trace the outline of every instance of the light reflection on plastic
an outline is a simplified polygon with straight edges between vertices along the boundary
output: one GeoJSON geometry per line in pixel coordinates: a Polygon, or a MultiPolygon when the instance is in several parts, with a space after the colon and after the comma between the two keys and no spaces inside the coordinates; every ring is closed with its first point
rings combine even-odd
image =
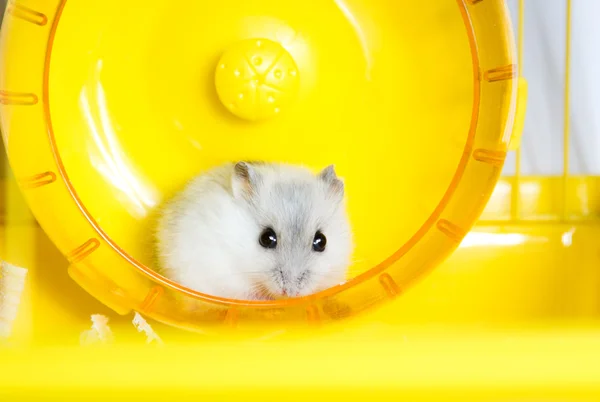
{"type": "Polygon", "coordinates": [[[528,236],[516,233],[494,233],[470,232],[464,238],[459,247],[463,248],[470,247],[495,246],[514,246],[523,244],[530,239],[528,236]]]}
{"type": "Polygon", "coordinates": [[[566,247],[570,247],[572,244],[573,234],[575,233],[575,229],[573,226],[570,230],[562,234],[561,239],[562,244],[566,247]]]}
{"type": "MultiPolygon", "coordinates": [[[[123,154],[111,121],[107,112],[108,108],[103,88],[98,80],[95,80],[96,84],[94,93],[90,98],[87,88],[84,87],[80,95],[80,105],[97,148],[102,156],[102,163],[98,165],[98,161],[93,161],[96,168],[105,177],[117,188],[123,192],[135,209],[135,216],[144,217],[148,208],[154,207],[158,198],[151,186],[141,184],[123,154]],[[94,99],[94,94],[100,115],[95,116],[91,105],[94,99]],[[98,119],[101,124],[96,124],[98,119]]],[[[97,75],[102,70],[102,64],[99,60],[97,67],[97,75]]]]}
{"type": "Polygon", "coordinates": [[[343,0],[334,0],[335,3],[340,10],[354,29],[361,45],[362,50],[367,64],[366,79],[370,80],[371,76],[372,64],[372,59],[371,52],[369,48],[369,43],[363,30],[357,19],[348,6],[343,0]]]}

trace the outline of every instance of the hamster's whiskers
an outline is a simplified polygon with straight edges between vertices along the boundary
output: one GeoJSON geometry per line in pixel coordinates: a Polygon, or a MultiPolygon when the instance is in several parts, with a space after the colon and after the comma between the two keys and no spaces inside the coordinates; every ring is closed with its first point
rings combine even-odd
{"type": "Polygon", "coordinates": [[[261,300],[273,300],[275,299],[273,294],[266,288],[266,286],[259,282],[254,282],[256,283],[251,284],[250,294],[252,295],[254,299],[261,300]]]}

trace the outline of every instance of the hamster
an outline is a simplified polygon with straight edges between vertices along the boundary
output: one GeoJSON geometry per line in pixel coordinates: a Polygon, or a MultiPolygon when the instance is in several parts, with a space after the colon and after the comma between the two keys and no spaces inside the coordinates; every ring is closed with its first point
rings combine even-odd
{"type": "Polygon", "coordinates": [[[292,165],[256,162],[239,162],[220,166],[196,177],[179,193],[161,208],[156,233],[157,256],[159,261],[158,272],[184,286],[206,294],[233,299],[254,300],[269,300],[305,296],[344,282],[353,249],[351,229],[345,206],[344,184],[330,165],[317,174],[305,168],[292,165]]]}

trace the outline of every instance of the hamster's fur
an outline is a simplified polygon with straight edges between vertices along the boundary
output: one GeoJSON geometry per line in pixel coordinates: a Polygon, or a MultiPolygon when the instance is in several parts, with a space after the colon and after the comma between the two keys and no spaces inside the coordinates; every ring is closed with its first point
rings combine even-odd
{"type": "Polygon", "coordinates": [[[234,299],[263,300],[303,296],[320,291],[343,282],[350,262],[353,246],[350,226],[345,207],[343,182],[338,178],[331,165],[316,175],[306,168],[291,165],[253,162],[240,162],[220,166],[196,177],[179,193],[164,205],[159,216],[156,239],[160,273],[184,286],[206,294],[234,299]],[[276,247],[267,249],[259,240],[268,228],[276,234],[276,247]],[[316,251],[312,244],[318,231],[326,238],[325,250],[316,251]]]}

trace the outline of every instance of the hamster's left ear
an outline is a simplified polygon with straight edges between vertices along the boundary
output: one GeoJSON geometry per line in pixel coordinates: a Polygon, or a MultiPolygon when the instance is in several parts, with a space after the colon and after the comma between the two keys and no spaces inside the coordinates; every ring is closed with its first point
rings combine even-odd
{"type": "Polygon", "coordinates": [[[333,165],[329,165],[319,173],[318,177],[327,184],[329,189],[333,195],[343,198],[344,192],[344,184],[342,180],[338,177],[336,173],[333,165]]]}
{"type": "Polygon", "coordinates": [[[232,178],[232,189],[234,197],[237,198],[243,197],[248,198],[252,197],[255,191],[259,181],[259,176],[252,164],[245,162],[239,162],[234,166],[234,170],[232,178]]]}

